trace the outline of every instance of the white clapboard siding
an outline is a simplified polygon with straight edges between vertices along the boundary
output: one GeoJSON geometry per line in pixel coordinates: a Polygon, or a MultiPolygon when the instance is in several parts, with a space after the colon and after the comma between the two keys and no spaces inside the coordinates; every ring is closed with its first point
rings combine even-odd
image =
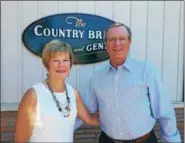
{"type": "Polygon", "coordinates": [[[1,41],[1,78],[2,82],[1,83],[1,102],[12,103],[19,101],[20,97],[22,93],[22,68],[21,63],[22,65],[21,53],[22,49],[21,48],[20,40],[20,36],[17,36],[17,34],[20,34],[20,26],[18,22],[20,19],[18,12],[19,7],[17,2],[16,1],[12,2],[8,1],[8,2],[3,1],[2,3],[3,7],[1,7],[1,33],[3,33],[1,41]]]}
{"type": "MultiPolygon", "coordinates": [[[[23,93],[25,93],[28,88],[34,84],[35,84],[41,80],[42,80],[42,74],[41,59],[37,56],[32,53],[26,48],[25,48],[23,44],[22,48],[23,48],[21,57],[22,55],[23,73],[23,93]]],[[[21,3],[21,11],[22,9],[21,16],[21,22],[22,30],[24,30],[28,25],[34,21],[39,18],[38,9],[38,2],[36,1],[24,1],[19,3],[21,3]]],[[[18,36],[20,36],[19,34],[18,36]]]]}
{"type": "Polygon", "coordinates": [[[116,1],[118,2],[114,2],[113,9],[113,20],[119,22],[121,22],[128,26],[130,26],[131,14],[131,10],[130,12],[131,8],[131,1],[116,1]]]}
{"type": "MultiPolygon", "coordinates": [[[[58,1],[58,13],[67,13],[76,12],[77,10],[77,2],[75,1],[58,1]]],[[[73,87],[77,88],[77,66],[79,65],[73,65],[69,76],[67,79],[67,82],[71,84],[73,87]]]]}
{"type": "Polygon", "coordinates": [[[39,18],[40,18],[50,15],[57,14],[58,10],[58,2],[56,1],[38,1],[38,8],[39,18]]]}
{"type": "Polygon", "coordinates": [[[164,13],[164,1],[151,1],[149,2],[148,3],[148,16],[147,37],[147,47],[146,52],[147,52],[146,56],[146,60],[148,60],[152,62],[157,68],[160,73],[162,72],[162,61],[163,43],[163,31],[164,19],[163,21],[164,13]]]}
{"type": "Polygon", "coordinates": [[[182,92],[183,91],[183,87],[185,89],[183,86],[183,59],[184,59],[183,55],[184,51],[183,52],[184,48],[184,36],[183,38],[184,34],[184,1],[181,1],[180,13],[179,34],[179,39],[178,44],[179,42],[178,49],[178,71],[177,75],[178,79],[176,80],[178,80],[177,87],[177,94],[175,94],[179,96],[176,96],[176,101],[179,102],[177,101],[181,101],[183,100],[183,96],[184,96],[182,92]]]}
{"type": "Polygon", "coordinates": [[[132,42],[130,50],[130,56],[134,58],[142,60],[146,60],[146,49],[147,31],[147,2],[145,1],[132,1],[131,4],[131,21],[132,37],[132,42]]]}
{"type": "MultiPolygon", "coordinates": [[[[89,81],[92,76],[92,75],[94,72],[94,64],[88,64],[84,65],[77,65],[77,88],[81,94],[81,95],[83,98],[87,97],[89,93],[88,94],[89,81]]],[[[95,10],[95,1],[78,1],[77,4],[77,12],[80,13],[94,14],[95,10]]]]}
{"type": "Polygon", "coordinates": [[[168,94],[169,93],[172,100],[175,100],[177,95],[177,87],[178,63],[178,58],[179,33],[180,7],[180,1],[165,1],[165,5],[164,10],[165,8],[165,13],[164,20],[165,18],[164,29],[164,42],[163,49],[162,74],[163,81],[168,90],[168,94]]]}
{"type": "MultiPolygon", "coordinates": [[[[32,85],[46,78],[46,74],[47,72],[42,63],[41,58],[32,53],[24,47],[21,37],[23,31],[28,25],[42,17],[59,13],[72,13],[74,12],[92,14],[98,15],[107,18],[123,23],[131,27],[132,33],[133,35],[131,47],[129,53],[131,57],[141,60],[148,60],[153,63],[161,74],[164,84],[170,97],[173,102],[183,102],[183,68],[184,60],[183,62],[184,52],[184,23],[183,19],[184,15],[184,6],[182,1],[14,1],[2,1],[1,6],[1,55],[1,103],[7,103],[9,106],[12,102],[18,104],[26,90],[32,85]]],[[[94,64],[78,65],[73,65],[72,69],[67,81],[80,91],[81,95],[88,96],[88,92],[87,88],[92,74],[101,68],[103,68],[108,61],[105,61],[94,64]]]]}
{"type": "MultiPolygon", "coordinates": [[[[113,6],[114,2],[112,1],[96,1],[95,4],[95,14],[106,18],[113,19],[113,6]],[[101,8],[106,7],[103,9],[101,8]]],[[[103,62],[96,63],[94,69],[95,72],[104,67],[107,62],[108,61],[101,61],[103,62]]]]}
{"type": "Polygon", "coordinates": [[[58,1],[58,13],[70,13],[78,11],[77,10],[77,1],[58,1]]]}

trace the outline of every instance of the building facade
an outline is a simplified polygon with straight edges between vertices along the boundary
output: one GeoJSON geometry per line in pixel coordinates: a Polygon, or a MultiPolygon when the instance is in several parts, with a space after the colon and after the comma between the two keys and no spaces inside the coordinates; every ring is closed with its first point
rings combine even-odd
{"type": "MultiPolygon", "coordinates": [[[[129,55],[130,56],[139,60],[147,60],[153,63],[158,69],[161,74],[162,80],[166,88],[177,114],[180,128],[184,122],[182,115],[184,108],[184,103],[183,66],[184,62],[183,58],[184,42],[184,23],[183,19],[184,15],[184,1],[2,1],[1,4],[1,110],[2,120],[1,124],[5,126],[3,129],[4,137],[2,133],[1,138],[5,140],[10,132],[12,133],[10,137],[12,141],[14,123],[19,102],[27,89],[32,85],[46,78],[47,71],[42,64],[41,58],[34,55],[26,48],[24,46],[21,37],[23,30],[31,23],[42,17],[59,13],[83,13],[99,15],[130,26],[132,31],[133,37],[129,55]],[[6,123],[13,121],[10,131],[6,127],[6,123]]],[[[81,65],[74,65],[67,81],[80,91],[83,96],[89,96],[85,95],[89,80],[94,72],[103,67],[108,61],[91,64],[81,65]]],[[[86,130],[90,136],[86,136],[87,140],[90,138],[95,139],[91,142],[95,142],[99,130],[87,127],[83,127],[82,129],[77,131],[77,135],[82,133],[82,139],[86,130]]],[[[81,138],[78,135],[76,139],[81,138]]]]}

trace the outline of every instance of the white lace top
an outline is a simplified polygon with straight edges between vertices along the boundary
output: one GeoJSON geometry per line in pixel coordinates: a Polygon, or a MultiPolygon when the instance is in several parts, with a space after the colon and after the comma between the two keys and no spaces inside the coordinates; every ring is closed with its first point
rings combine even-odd
{"type": "MultiPolygon", "coordinates": [[[[73,142],[73,135],[74,131],[75,121],[77,114],[76,100],[75,97],[72,86],[68,84],[66,84],[67,89],[68,91],[68,95],[70,99],[70,103],[71,107],[70,116],[68,117],[64,117],[62,113],[58,111],[58,109],[55,102],[54,101],[51,93],[45,86],[42,82],[39,83],[33,86],[36,92],[37,96],[36,120],[32,132],[32,134],[29,141],[32,142],[73,142]]],[[[67,103],[66,98],[65,92],[61,93],[54,93],[59,102],[63,104],[63,103],[67,103]]]]}

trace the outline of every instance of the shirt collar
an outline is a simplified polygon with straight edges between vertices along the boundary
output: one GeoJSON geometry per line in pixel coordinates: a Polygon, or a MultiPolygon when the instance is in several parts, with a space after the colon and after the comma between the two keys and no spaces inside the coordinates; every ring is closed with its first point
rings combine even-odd
{"type": "MultiPolygon", "coordinates": [[[[133,64],[131,59],[129,58],[131,57],[127,57],[124,63],[118,67],[123,67],[127,70],[131,72],[132,72],[133,65],[132,67],[133,64]]],[[[106,68],[106,71],[109,72],[110,70],[114,68],[110,63],[110,59],[106,68]]]]}
{"type": "Polygon", "coordinates": [[[127,57],[124,63],[123,62],[123,66],[129,71],[132,72],[133,68],[133,63],[130,57],[127,57]]]}

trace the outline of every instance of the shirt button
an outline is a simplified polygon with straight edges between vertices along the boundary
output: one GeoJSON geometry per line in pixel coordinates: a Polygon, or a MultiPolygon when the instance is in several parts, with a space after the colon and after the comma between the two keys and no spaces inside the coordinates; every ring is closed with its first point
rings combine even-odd
{"type": "Polygon", "coordinates": [[[103,125],[102,124],[102,129],[105,130],[105,126],[103,125]]]}
{"type": "Polygon", "coordinates": [[[130,139],[133,139],[132,132],[130,130],[129,135],[130,139]]]}
{"type": "Polygon", "coordinates": [[[130,116],[128,114],[128,118],[130,118],[130,116]]]}

